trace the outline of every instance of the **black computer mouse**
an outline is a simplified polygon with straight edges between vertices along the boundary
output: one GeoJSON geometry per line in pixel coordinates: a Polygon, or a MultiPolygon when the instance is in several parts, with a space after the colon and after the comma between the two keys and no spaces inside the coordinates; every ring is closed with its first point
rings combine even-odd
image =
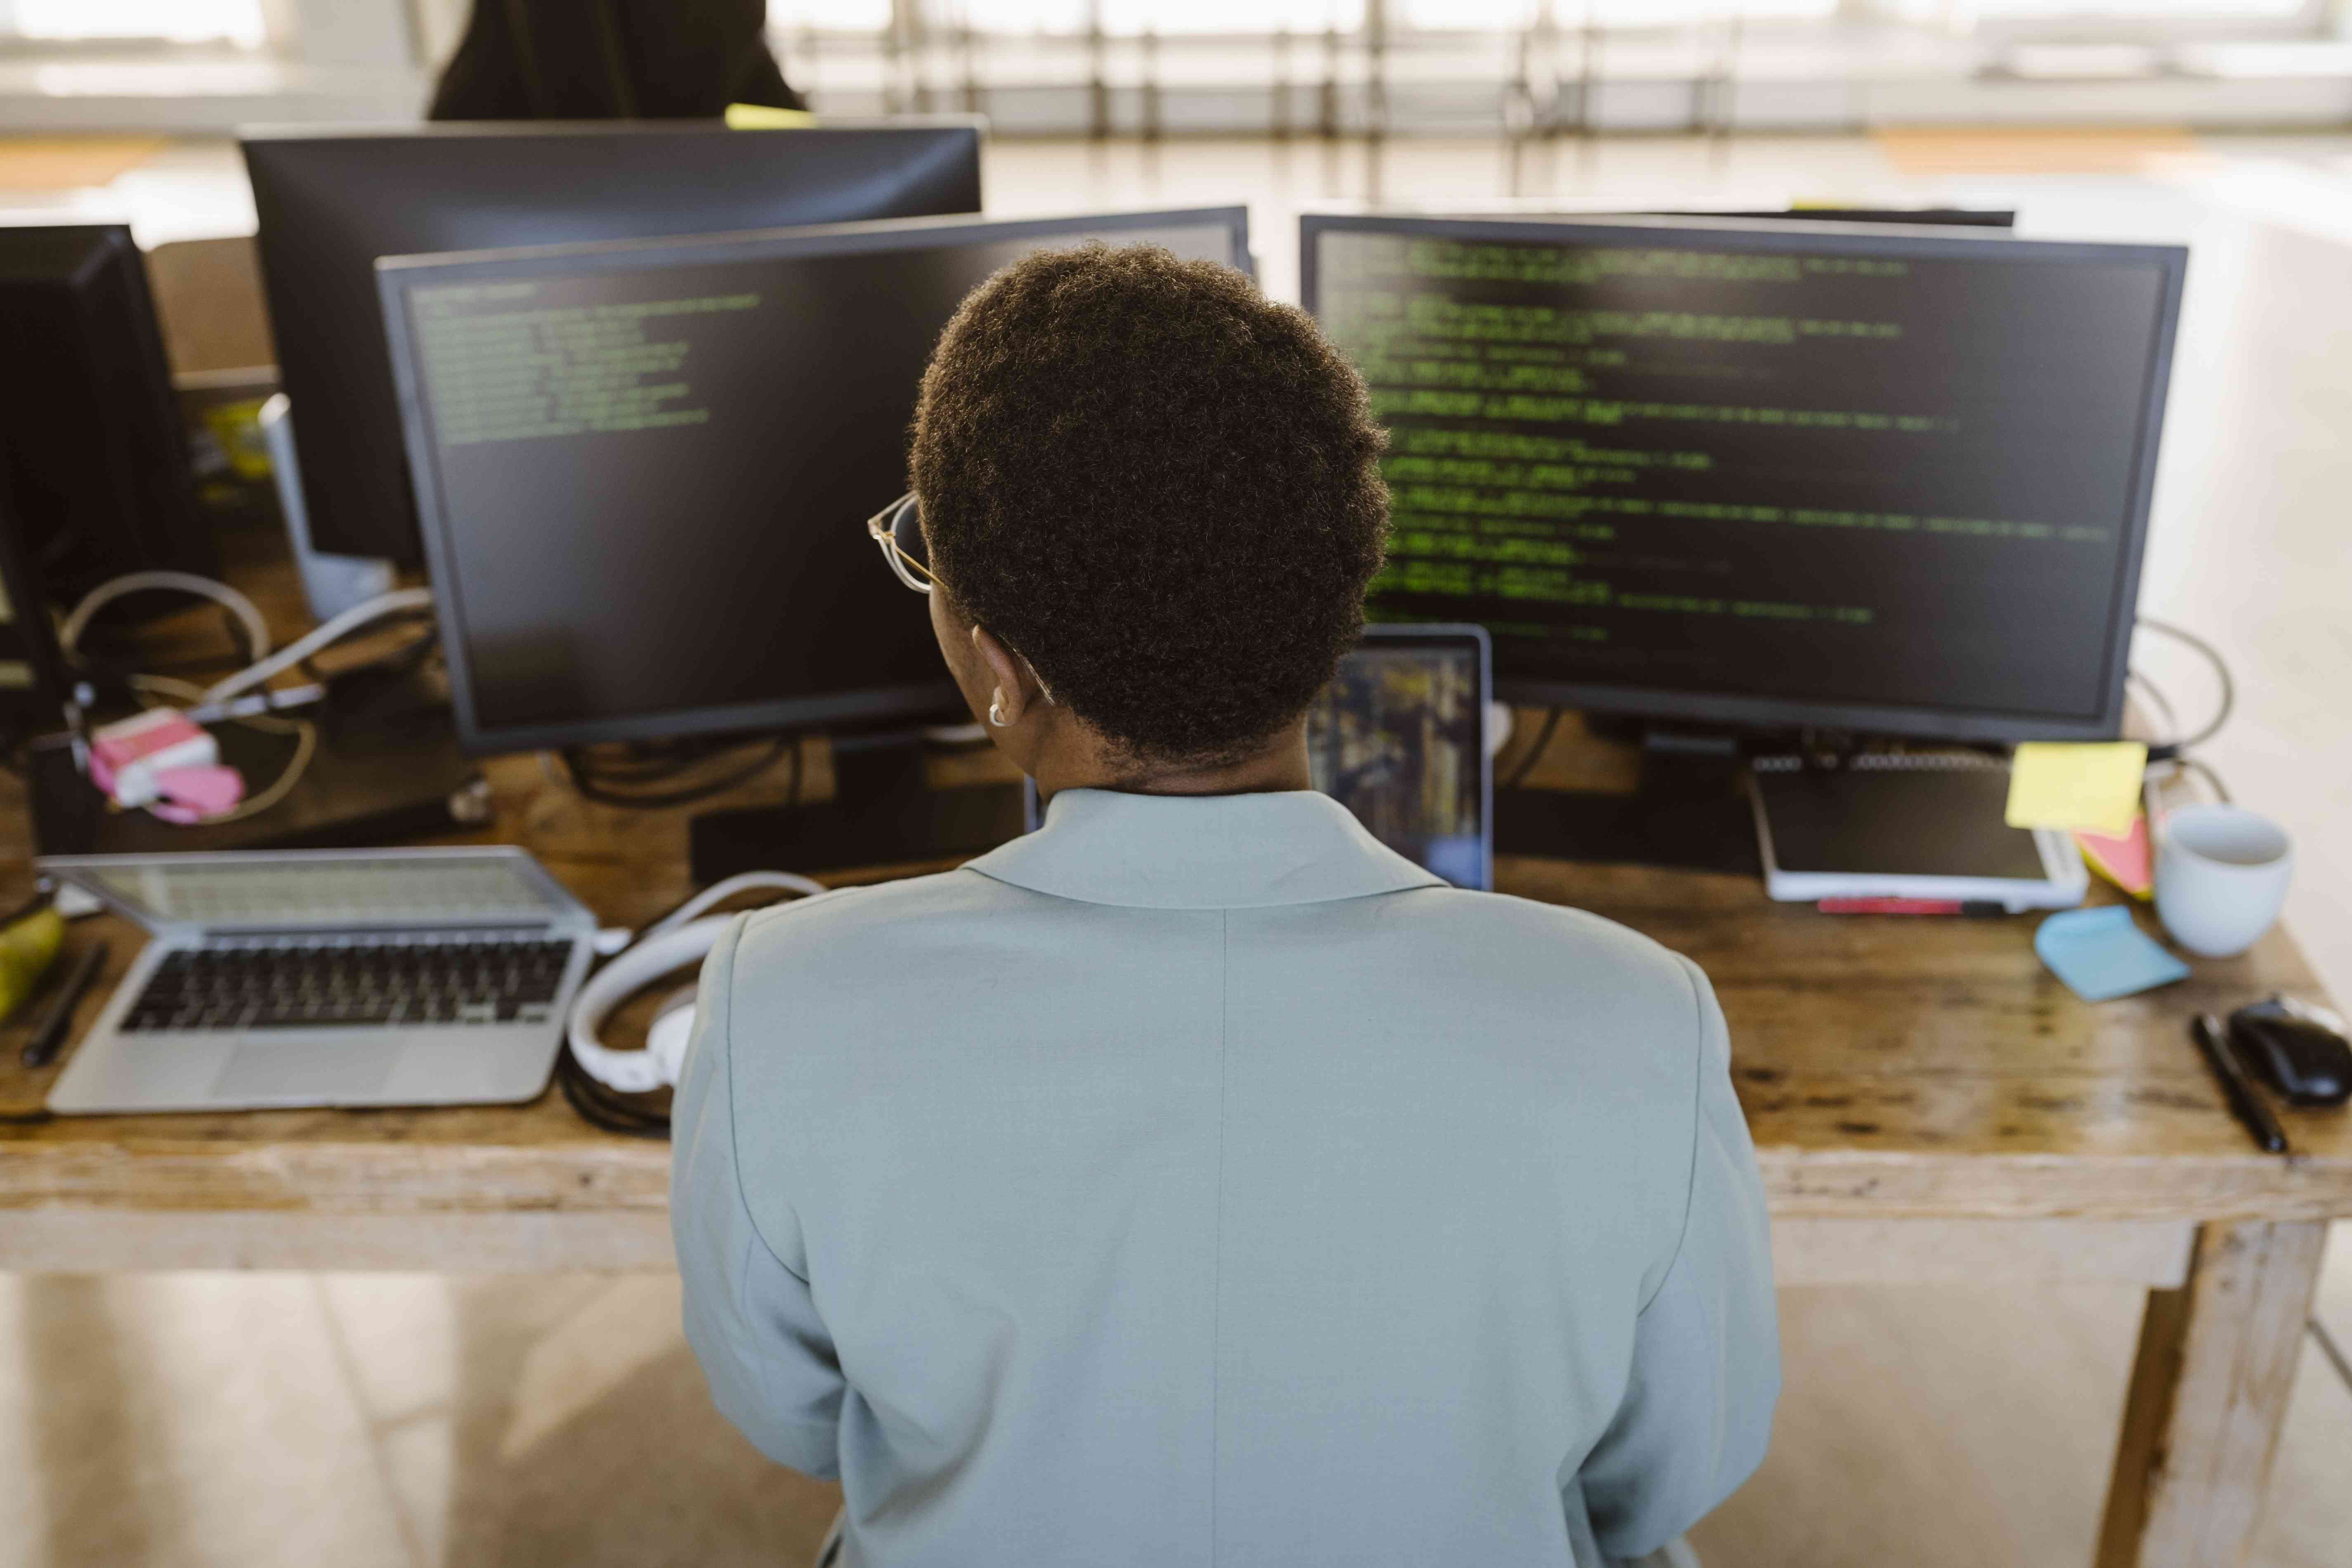
{"type": "Polygon", "coordinates": [[[2229,1018],[2230,1039],[2239,1059],[2295,1106],[2333,1106],[2352,1099],[2352,1047],[2342,1035],[2293,1003],[2278,998],[2238,1009],[2229,1018]]]}

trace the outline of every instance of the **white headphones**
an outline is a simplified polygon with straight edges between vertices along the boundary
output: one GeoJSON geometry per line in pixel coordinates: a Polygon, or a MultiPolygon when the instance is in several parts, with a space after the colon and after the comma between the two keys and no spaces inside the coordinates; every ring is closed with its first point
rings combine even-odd
{"type": "Polygon", "coordinates": [[[620,1092],[645,1092],[677,1083],[695,1019],[691,988],[667,1002],[649,1030],[645,1050],[616,1051],[603,1045],[598,1037],[603,1025],[620,1004],[656,980],[704,960],[736,917],[730,915],[706,916],[702,912],[729,898],[755,888],[773,888],[809,897],[827,890],[811,879],[784,872],[750,872],[722,880],[646,929],[633,943],[588,980],[574,999],[568,1031],[569,1048],[582,1068],[600,1083],[620,1092]]]}

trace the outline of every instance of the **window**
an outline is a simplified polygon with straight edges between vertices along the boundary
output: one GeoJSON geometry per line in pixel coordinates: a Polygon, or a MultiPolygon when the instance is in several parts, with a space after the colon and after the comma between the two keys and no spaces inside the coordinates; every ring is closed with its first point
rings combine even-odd
{"type": "MultiPolygon", "coordinates": [[[[1364,0],[1099,0],[1100,23],[1107,35],[1192,34],[1265,36],[1279,30],[1297,35],[1320,34],[1332,27],[1351,34],[1363,25],[1364,0]]],[[[1087,0],[929,0],[924,13],[933,27],[953,31],[968,26],[982,33],[1006,37],[1084,35],[1095,8],[1087,0]]],[[[771,24],[793,29],[811,25],[835,30],[882,29],[890,22],[888,0],[769,0],[771,24]]]]}
{"type": "MultiPolygon", "coordinates": [[[[1944,28],[1969,23],[2229,24],[2275,25],[2316,16],[2323,0],[1549,0],[1552,25],[1566,31],[1596,25],[1613,29],[1685,27],[1738,17],[1759,22],[1833,24],[1867,17],[1944,28]]],[[[1280,30],[1297,36],[1360,31],[1366,18],[1366,0],[913,0],[932,28],[1007,37],[1084,35],[1097,16],[1107,35],[1265,37],[1280,30]]],[[[1534,24],[1545,0],[1386,0],[1391,31],[1515,33],[1534,24]]],[[[891,26],[892,0],[769,0],[769,18],[779,29],[878,34],[891,26]]],[[[172,0],[118,1],[113,9],[164,10],[172,0]]],[[[189,10],[242,9],[223,0],[182,0],[189,10]]],[[[18,4],[73,10],[77,0],[18,0],[18,4]]]]}
{"type": "MultiPolygon", "coordinates": [[[[1720,21],[1734,14],[1747,20],[1826,21],[1835,17],[1839,0],[1554,0],[1551,9],[1554,26],[1567,31],[1594,25],[1611,28],[1664,27],[1720,21]]],[[[1408,27],[1434,30],[1515,31],[1532,25],[1537,8],[1531,0],[1390,0],[1391,16],[1408,27]]]]}
{"type": "Polygon", "coordinates": [[[891,0],[769,0],[767,15],[771,29],[792,31],[812,28],[826,32],[878,33],[887,28],[891,19],[891,0]]]}
{"type": "Polygon", "coordinates": [[[2111,21],[2263,21],[2293,18],[2311,9],[2307,0],[1971,0],[1970,9],[1981,19],[2054,21],[2086,20],[2111,21]]]}
{"type": "Polygon", "coordinates": [[[247,48],[259,48],[267,38],[262,0],[15,0],[0,5],[0,31],[26,38],[65,41],[115,39],[152,39],[185,43],[224,42],[247,48]]]}
{"type": "Polygon", "coordinates": [[[2275,23],[2300,19],[2316,11],[2311,0],[1874,0],[1874,10],[1894,20],[1935,25],[1960,19],[1993,23],[2139,23],[2159,27],[2168,23],[2275,23]]]}
{"type": "Polygon", "coordinates": [[[1343,32],[1353,32],[1363,24],[1362,0],[1332,4],[1325,0],[1102,0],[1104,28],[1113,33],[1269,34],[1280,29],[1295,34],[1318,34],[1334,27],[1343,32]]]}

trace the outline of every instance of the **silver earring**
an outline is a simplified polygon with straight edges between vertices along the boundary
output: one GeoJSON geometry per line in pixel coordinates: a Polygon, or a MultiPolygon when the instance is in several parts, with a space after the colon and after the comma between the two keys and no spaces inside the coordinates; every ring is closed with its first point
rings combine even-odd
{"type": "Polygon", "coordinates": [[[1008,721],[1003,713],[1002,704],[1002,694],[1001,689],[994,695],[988,715],[990,722],[998,727],[1005,727],[1008,721]]]}

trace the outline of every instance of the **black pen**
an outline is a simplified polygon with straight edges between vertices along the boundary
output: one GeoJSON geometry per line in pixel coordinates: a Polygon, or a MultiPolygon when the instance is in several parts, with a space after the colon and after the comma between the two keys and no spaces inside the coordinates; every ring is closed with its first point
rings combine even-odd
{"type": "Polygon", "coordinates": [[[2286,1137],[2273,1114],[2255,1093],[2228,1047],[2220,1018],[2207,1012],[2191,1020],[2190,1035],[2219,1082],[2231,1110],[2266,1152],[2285,1153],[2288,1148],[2286,1137]]]}
{"type": "Polygon", "coordinates": [[[21,1062],[27,1068],[44,1068],[55,1058],[68,1035],[75,1011],[103,968],[109,953],[109,944],[101,940],[86,952],[52,1001],[21,1054],[21,1062]]]}

